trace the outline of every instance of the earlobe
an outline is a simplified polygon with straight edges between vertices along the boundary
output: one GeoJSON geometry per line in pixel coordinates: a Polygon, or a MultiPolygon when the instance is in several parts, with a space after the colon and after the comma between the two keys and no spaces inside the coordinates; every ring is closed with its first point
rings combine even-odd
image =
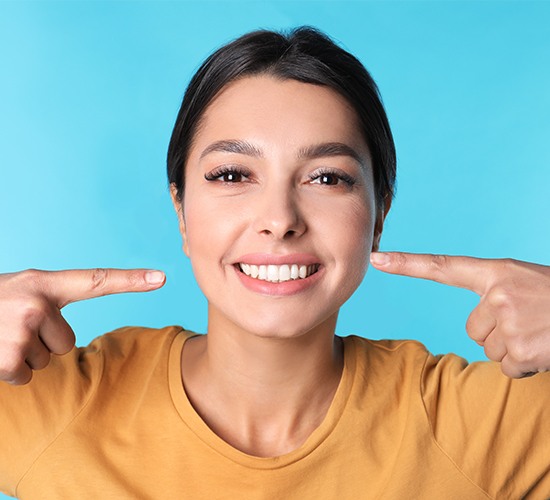
{"type": "Polygon", "coordinates": [[[173,206],[175,210],[177,215],[180,233],[182,237],[182,248],[186,256],[189,257],[189,251],[185,220],[183,210],[183,206],[182,202],[177,195],[177,187],[173,182],[170,186],[170,192],[173,206]]]}
{"type": "Polygon", "coordinates": [[[183,251],[187,257],[190,257],[187,235],[186,233],[185,226],[183,226],[183,230],[181,224],[180,227],[180,232],[182,236],[182,247],[183,251]]]}
{"type": "Polygon", "coordinates": [[[380,242],[382,234],[385,219],[391,207],[391,196],[387,196],[384,203],[384,207],[377,210],[377,216],[374,231],[373,240],[372,251],[375,252],[379,250],[380,242]]]}
{"type": "Polygon", "coordinates": [[[382,230],[383,222],[381,222],[377,221],[375,228],[373,240],[372,251],[376,253],[379,249],[382,232],[382,230]]]}

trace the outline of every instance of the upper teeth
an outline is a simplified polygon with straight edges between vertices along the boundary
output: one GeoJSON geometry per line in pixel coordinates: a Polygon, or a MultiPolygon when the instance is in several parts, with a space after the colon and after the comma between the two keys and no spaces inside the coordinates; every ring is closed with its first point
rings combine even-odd
{"type": "Polygon", "coordinates": [[[319,266],[318,264],[309,265],[309,266],[296,264],[288,265],[255,265],[240,263],[239,266],[243,273],[254,278],[266,281],[275,282],[281,282],[305,278],[317,271],[319,266]]]}

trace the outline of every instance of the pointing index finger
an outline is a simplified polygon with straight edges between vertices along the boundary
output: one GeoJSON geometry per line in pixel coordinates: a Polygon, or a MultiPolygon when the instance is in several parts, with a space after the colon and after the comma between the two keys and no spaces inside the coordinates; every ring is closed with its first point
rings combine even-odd
{"type": "Polygon", "coordinates": [[[59,309],[73,302],[89,299],[112,294],[131,292],[144,292],[154,290],[161,287],[165,281],[165,275],[161,271],[141,269],[124,269],[99,268],[95,269],[54,271],[45,273],[42,279],[46,294],[53,298],[59,309]]]}
{"type": "Polygon", "coordinates": [[[426,279],[449,285],[468,289],[480,295],[484,294],[489,285],[493,260],[470,257],[427,254],[419,254],[399,252],[372,252],[371,257],[371,264],[380,271],[412,277],[426,279]]]}

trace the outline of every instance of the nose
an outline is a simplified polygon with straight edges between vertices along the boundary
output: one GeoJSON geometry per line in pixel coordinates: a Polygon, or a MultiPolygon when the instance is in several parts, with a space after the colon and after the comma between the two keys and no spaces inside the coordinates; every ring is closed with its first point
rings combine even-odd
{"type": "Polygon", "coordinates": [[[267,235],[279,240],[283,240],[302,235],[306,230],[306,224],[300,206],[298,194],[294,189],[286,186],[273,186],[259,191],[255,206],[251,208],[254,212],[254,228],[257,233],[267,235]]]}

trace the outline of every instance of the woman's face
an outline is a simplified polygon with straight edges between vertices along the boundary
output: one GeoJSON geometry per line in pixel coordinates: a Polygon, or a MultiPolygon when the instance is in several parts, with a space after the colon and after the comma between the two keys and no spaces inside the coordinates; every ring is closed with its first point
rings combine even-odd
{"type": "Polygon", "coordinates": [[[269,76],[246,77],[227,86],[206,110],[187,161],[183,208],[177,204],[185,252],[190,257],[195,276],[209,303],[209,318],[263,337],[289,337],[302,335],[326,321],[334,321],[339,309],[363,280],[373,243],[376,218],[372,166],[368,148],[360,133],[355,113],[341,96],[330,89],[290,80],[282,81],[269,76]]]}

